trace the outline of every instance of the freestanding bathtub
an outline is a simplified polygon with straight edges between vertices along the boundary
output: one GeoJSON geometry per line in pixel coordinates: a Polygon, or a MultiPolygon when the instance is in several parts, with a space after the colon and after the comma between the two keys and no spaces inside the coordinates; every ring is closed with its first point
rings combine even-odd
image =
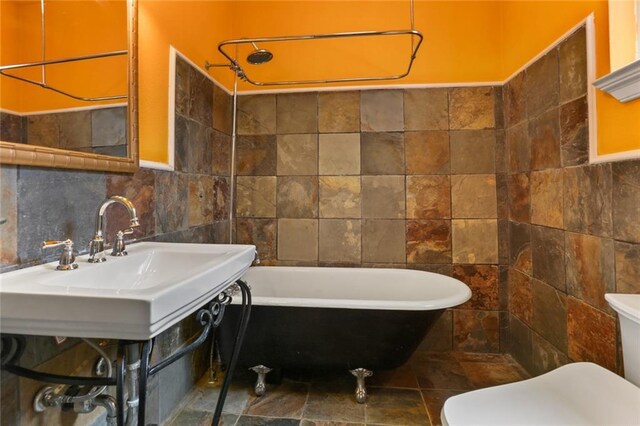
{"type": "MultiPolygon", "coordinates": [[[[272,369],[305,368],[349,368],[358,379],[356,397],[360,403],[365,401],[364,377],[371,375],[371,370],[395,368],[405,363],[445,309],[464,303],[471,297],[471,290],[459,280],[435,273],[403,269],[336,268],[309,267],[251,267],[244,278],[252,289],[252,312],[238,362],[239,366],[252,367],[259,375],[255,393],[264,394],[264,375],[272,369]]],[[[223,365],[229,360],[236,328],[240,317],[239,300],[233,300],[220,327],[218,342],[223,365]]]]}

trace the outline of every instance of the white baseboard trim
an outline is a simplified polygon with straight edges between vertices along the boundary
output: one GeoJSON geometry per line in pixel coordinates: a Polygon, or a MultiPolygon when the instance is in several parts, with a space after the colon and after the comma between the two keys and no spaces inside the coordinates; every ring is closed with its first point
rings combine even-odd
{"type": "Polygon", "coordinates": [[[115,103],[109,104],[104,104],[85,106],[79,107],[61,108],[48,110],[44,110],[25,112],[21,112],[13,111],[8,109],[0,108],[0,112],[3,112],[23,117],[28,116],[51,114],[73,112],[90,111],[102,109],[106,109],[120,107],[127,107],[129,103],[125,102],[119,102],[115,103]]]}
{"type": "Polygon", "coordinates": [[[158,170],[169,171],[174,171],[174,167],[168,164],[164,163],[157,162],[145,160],[139,160],[139,165],[141,168],[145,168],[158,170]]]}
{"type": "Polygon", "coordinates": [[[589,162],[593,164],[597,163],[612,162],[624,161],[629,160],[640,159],[640,149],[631,150],[616,153],[608,154],[598,154],[592,155],[589,162]]]}

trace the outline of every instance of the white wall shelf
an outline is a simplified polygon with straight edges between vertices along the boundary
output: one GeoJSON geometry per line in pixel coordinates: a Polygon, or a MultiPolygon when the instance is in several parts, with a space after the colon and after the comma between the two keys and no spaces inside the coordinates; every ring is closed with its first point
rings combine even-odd
{"type": "Polygon", "coordinates": [[[594,81],[594,86],[613,96],[621,102],[628,102],[640,98],[640,59],[594,81]]]}

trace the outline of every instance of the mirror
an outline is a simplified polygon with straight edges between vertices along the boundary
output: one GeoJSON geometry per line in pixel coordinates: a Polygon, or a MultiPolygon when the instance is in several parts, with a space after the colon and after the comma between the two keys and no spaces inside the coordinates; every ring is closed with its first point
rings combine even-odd
{"type": "Polygon", "coordinates": [[[0,25],[0,163],[121,172],[133,172],[138,168],[137,146],[137,0],[1,0],[0,25]]]}

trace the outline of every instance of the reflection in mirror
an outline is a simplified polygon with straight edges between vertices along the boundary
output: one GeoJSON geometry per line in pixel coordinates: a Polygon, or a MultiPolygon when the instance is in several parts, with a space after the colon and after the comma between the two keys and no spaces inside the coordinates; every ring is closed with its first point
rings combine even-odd
{"type": "Polygon", "coordinates": [[[70,1],[66,0],[1,0],[0,68],[3,74],[0,78],[0,141],[129,158],[128,91],[128,54],[129,45],[127,0],[70,1]],[[107,52],[116,52],[112,55],[101,57],[107,52]]]}

